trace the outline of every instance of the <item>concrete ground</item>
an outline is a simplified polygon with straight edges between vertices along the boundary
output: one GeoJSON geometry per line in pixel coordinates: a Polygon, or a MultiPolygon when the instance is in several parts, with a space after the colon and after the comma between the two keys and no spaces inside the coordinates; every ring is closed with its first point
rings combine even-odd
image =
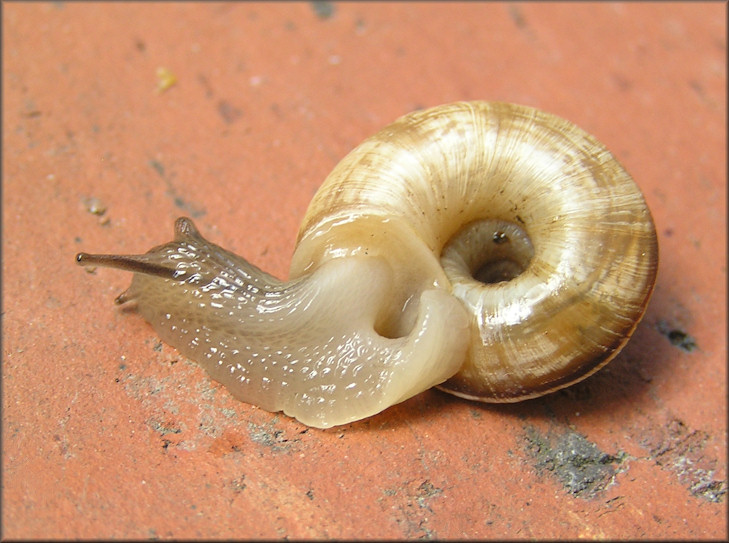
{"type": "Polygon", "coordinates": [[[524,538],[727,539],[726,225],[726,3],[585,3],[29,3],[3,3],[2,368],[2,538],[524,538]],[[364,138],[414,108],[472,99],[502,100],[535,106],[568,118],[606,143],[644,191],[657,225],[661,259],[656,289],[647,314],[624,351],[606,369],[568,390],[516,405],[481,405],[431,390],[370,419],[321,432],[239,401],[160,339],[140,317],[111,303],[130,281],[129,273],[100,269],[91,274],[73,263],[76,251],[135,253],[169,240],[176,216],[192,216],[204,235],[281,278],[286,276],[299,222],[313,193],[338,160],[364,138]]]}

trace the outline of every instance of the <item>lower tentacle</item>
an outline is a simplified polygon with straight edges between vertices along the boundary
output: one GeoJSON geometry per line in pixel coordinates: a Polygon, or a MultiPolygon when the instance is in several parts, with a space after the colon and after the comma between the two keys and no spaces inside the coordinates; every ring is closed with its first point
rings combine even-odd
{"type": "MultiPolygon", "coordinates": [[[[462,304],[444,290],[427,290],[420,295],[416,321],[409,334],[391,339],[377,332],[380,321],[392,311],[387,306],[393,294],[392,271],[382,257],[363,257],[330,260],[314,272],[289,283],[279,281],[234,254],[204,240],[189,222],[178,222],[176,240],[139,257],[157,269],[175,269],[174,277],[138,270],[122,301],[135,301],[139,312],[165,341],[201,365],[239,399],[271,411],[282,411],[308,425],[323,428],[368,417],[448,379],[458,371],[466,355],[468,319],[462,304]]],[[[84,262],[115,266],[121,257],[105,259],[88,255],[84,262]]]]}

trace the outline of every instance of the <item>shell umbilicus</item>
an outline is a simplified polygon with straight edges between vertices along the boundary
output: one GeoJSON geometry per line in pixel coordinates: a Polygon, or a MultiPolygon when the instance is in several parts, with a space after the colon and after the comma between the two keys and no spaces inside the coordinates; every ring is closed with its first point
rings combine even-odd
{"type": "Polygon", "coordinates": [[[130,288],[117,298],[118,304],[134,300],[140,313],[166,342],[197,362],[241,400],[271,411],[282,411],[308,425],[324,428],[366,418],[433,386],[465,398],[489,402],[511,402],[542,395],[581,380],[605,365],[624,346],[644,312],[655,282],[658,254],[654,222],[637,185],[601,143],[568,121],[532,108],[504,103],[470,102],[450,104],[405,115],[354,149],[333,170],[312,200],[301,226],[288,282],[279,281],[243,259],[205,240],[188,218],[177,219],[174,241],[135,256],[78,254],[79,264],[111,266],[135,272],[130,288]]]}

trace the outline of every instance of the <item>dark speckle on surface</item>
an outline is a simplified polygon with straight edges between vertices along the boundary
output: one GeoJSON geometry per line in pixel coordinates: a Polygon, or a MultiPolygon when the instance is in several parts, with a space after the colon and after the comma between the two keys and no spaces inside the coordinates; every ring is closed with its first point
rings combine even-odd
{"type": "Polygon", "coordinates": [[[231,124],[242,116],[242,111],[236,107],[226,100],[221,100],[218,104],[218,111],[220,115],[226,124],[231,124]]]}
{"type": "Polygon", "coordinates": [[[515,4],[510,4],[508,11],[509,15],[516,26],[520,29],[525,29],[527,26],[527,22],[523,13],[519,6],[515,4]]]}
{"type": "Polygon", "coordinates": [[[335,7],[333,2],[316,0],[309,3],[319,19],[328,19],[333,16],[335,11],[335,7]]]}
{"type": "Polygon", "coordinates": [[[153,159],[149,161],[149,164],[160,176],[164,177],[165,173],[165,169],[163,164],[156,160],[153,159]]]}
{"type": "Polygon", "coordinates": [[[719,503],[725,500],[727,489],[726,481],[717,477],[717,468],[719,463],[711,454],[707,454],[707,444],[713,439],[707,432],[691,428],[684,422],[674,417],[662,423],[653,423],[639,438],[640,445],[648,450],[649,457],[664,469],[675,473],[681,483],[688,488],[692,495],[710,502],[719,503]]]}
{"type": "Polygon", "coordinates": [[[687,352],[692,352],[698,348],[698,346],[695,339],[683,330],[671,326],[665,321],[662,320],[658,322],[657,327],[661,334],[668,338],[671,344],[687,352]]]}
{"type": "Polygon", "coordinates": [[[622,461],[622,457],[608,454],[602,451],[594,444],[578,433],[571,431],[558,435],[543,435],[535,427],[526,427],[526,450],[535,460],[535,468],[540,472],[548,472],[555,476],[570,494],[583,498],[590,498],[605,489],[611,482],[616,472],[615,465],[622,461]]]}

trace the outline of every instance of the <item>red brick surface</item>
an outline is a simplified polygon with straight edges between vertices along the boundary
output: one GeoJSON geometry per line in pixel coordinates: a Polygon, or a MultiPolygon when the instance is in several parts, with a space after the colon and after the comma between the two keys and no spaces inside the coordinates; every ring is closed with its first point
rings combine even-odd
{"type": "Polygon", "coordinates": [[[383,538],[726,538],[726,4],[347,3],[323,4],[58,3],[3,3],[3,326],[2,526],[4,538],[378,537],[383,538]],[[129,284],[130,274],[102,269],[91,275],[73,263],[76,251],[140,252],[169,239],[176,216],[193,216],[204,235],[281,277],[286,276],[298,224],[313,193],[337,160],[363,139],[408,110],[463,99],[505,100],[535,106],[571,119],[609,146],[642,187],[658,227],[661,258],[657,287],[646,316],[628,346],[604,371],[566,391],[513,406],[483,406],[430,390],[369,420],[322,432],[236,401],[199,368],[159,341],[142,318],[113,307],[112,298],[129,284]],[[176,84],[158,91],[160,66],[175,75],[176,84]]]}

